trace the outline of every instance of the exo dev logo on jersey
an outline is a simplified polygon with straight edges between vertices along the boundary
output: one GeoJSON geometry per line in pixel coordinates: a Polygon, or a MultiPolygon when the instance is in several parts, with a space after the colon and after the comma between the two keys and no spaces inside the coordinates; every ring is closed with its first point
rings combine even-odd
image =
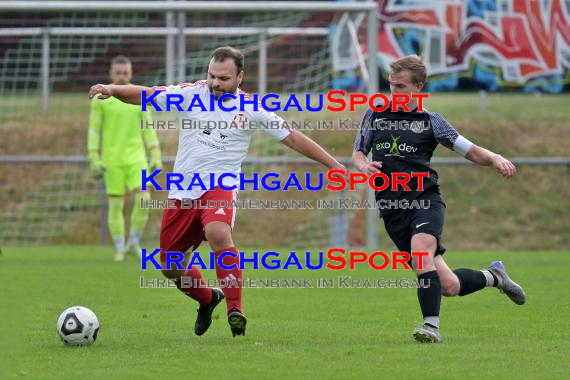
{"type": "Polygon", "coordinates": [[[409,153],[413,153],[417,152],[417,148],[410,145],[406,143],[398,143],[401,136],[397,136],[391,135],[392,142],[381,142],[376,145],[376,148],[378,151],[383,150],[388,150],[388,154],[387,152],[386,155],[393,156],[403,156],[401,152],[409,153]]]}

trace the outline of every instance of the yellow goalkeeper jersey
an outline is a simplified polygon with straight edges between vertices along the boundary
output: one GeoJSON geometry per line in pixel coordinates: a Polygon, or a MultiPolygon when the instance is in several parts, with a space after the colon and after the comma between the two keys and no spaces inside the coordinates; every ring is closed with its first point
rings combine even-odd
{"type": "Polygon", "coordinates": [[[156,131],[152,129],[141,130],[140,126],[141,118],[145,121],[151,121],[150,112],[141,112],[141,105],[132,105],[123,102],[114,97],[102,100],[97,96],[91,102],[91,108],[89,120],[88,152],[98,151],[102,139],[102,148],[101,159],[104,166],[127,166],[146,161],[145,144],[148,149],[158,145],[156,131]]]}

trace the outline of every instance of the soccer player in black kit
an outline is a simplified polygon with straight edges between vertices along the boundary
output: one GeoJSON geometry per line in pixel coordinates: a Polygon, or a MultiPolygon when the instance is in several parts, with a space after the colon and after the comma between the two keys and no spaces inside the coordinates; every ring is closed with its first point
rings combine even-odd
{"type": "MultiPolygon", "coordinates": [[[[413,98],[407,105],[410,113],[400,108],[392,113],[392,103],[384,112],[376,112],[369,108],[362,121],[363,128],[357,134],[352,157],[356,168],[369,176],[381,172],[392,178],[391,173],[429,173],[429,178],[423,178],[423,191],[418,191],[418,178],[412,178],[407,184],[411,191],[404,191],[401,184],[392,192],[391,186],[382,191],[376,191],[376,198],[387,232],[400,251],[429,252],[429,256],[423,257],[423,269],[419,270],[417,256],[412,259],[412,266],[419,279],[431,285],[418,288],[418,299],[425,323],[413,331],[414,339],[420,342],[441,343],[439,314],[440,310],[441,296],[464,296],[488,287],[496,287],[518,305],[523,305],[527,299],[522,288],[510,279],[501,261],[495,261],[485,270],[459,269],[452,271],[447,265],[442,255],[446,251],[441,242],[445,210],[445,206],[439,190],[437,172],[430,167],[430,160],[438,143],[452,150],[479,165],[492,165],[499,173],[508,178],[515,175],[516,169],[512,163],[500,155],[478,146],[463,137],[440,115],[425,108],[420,113],[417,108],[418,100],[413,98]],[[429,207],[396,208],[400,200],[407,200],[410,205],[429,204],[429,207]],[[372,161],[366,158],[371,151],[372,161]]],[[[413,55],[398,59],[390,65],[389,81],[391,94],[405,94],[420,93],[425,83],[427,75],[426,65],[419,56],[413,55]]],[[[379,187],[383,185],[381,178],[377,178],[379,187]]]]}

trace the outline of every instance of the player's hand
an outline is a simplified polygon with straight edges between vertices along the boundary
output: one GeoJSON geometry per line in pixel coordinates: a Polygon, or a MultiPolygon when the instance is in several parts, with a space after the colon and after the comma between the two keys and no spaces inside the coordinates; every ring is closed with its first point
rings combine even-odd
{"type": "Polygon", "coordinates": [[[516,168],[514,164],[510,161],[506,159],[502,156],[497,154],[493,159],[492,163],[495,168],[505,177],[508,178],[513,177],[516,173],[516,168]]]}
{"type": "Polygon", "coordinates": [[[371,161],[367,163],[361,168],[361,171],[369,177],[376,173],[379,173],[381,168],[382,168],[382,162],[378,161],[371,161]]]}
{"type": "Polygon", "coordinates": [[[93,160],[95,161],[91,161],[90,166],[91,174],[94,179],[102,179],[105,171],[105,168],[100,160],[93,160]]]}
{"type": "Polygon", "coordinates": [[[153,172],[156,170],[162,170],[163,167],[160,149],[158,145],[155,145],[149,148],[150,152],[150,156],[149,167],[150,171],[153,172]]]}
{"type": "Polygon", "coordinates": [[[341,173],[336,173],[336,172],[331,174],[332,177],[341,178],[347,179],[346,175],[348,174],[348,170],[345,166],[338,162],[336,162],[333,166],[328,169],[333,170],[337,170],[344,171],[345,174],[344,175],[341,173]]]}
{"type": "Polygon", "coordinates": [[[151,173],[155,171],[156,170],[162,170],[163,167],[161,159],[151,159],[149,163],[149,168],[151,173]]]}
{"type": "Polygon", "coordinates": [[[99,99],[106,99],[112,96],[112,91],[110,87],[106,85],[101,84],[97,84],[93,86],[92,86],[89,91],[89,98],[91,99],[97,95],[98,94],[100,94],[99,99]]]}

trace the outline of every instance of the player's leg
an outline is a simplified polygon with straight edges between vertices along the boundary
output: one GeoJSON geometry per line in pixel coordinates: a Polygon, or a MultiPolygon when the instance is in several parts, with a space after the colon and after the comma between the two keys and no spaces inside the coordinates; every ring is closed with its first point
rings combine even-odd
{"type": "Polygon", "coordinates": [[[437,272],[439,276],[442,290],[442,295],[445,296],[450,297],[458,295],[461,289],[460,281],[458,277],[447,265],[442,255],[437,255],[439,256],[435,256],[434,261],[437,272]]]}
{"type": "Polygon", "coordinates": [[[440,323],[440,309],[443,286],[450,287],[454,286],[447,277],[441,279],[436,266],[436,257],[443,254],[445,250],[441,242],[445,213],[445,206],[438,193],[431,193],[422,195],[430,201],[430,207],[425,209],[410,210],[410,221],[408,225],[412,235],[411,242],[411,252],[429,252],[429,256],[423,260],[423,270],[418,268],[419,260],[414,256],[413,266],[418,278],[429,285],[425,287],[421,286],[418,289],[418,298],[424,319],[424,325],[415,329],[413,334],[416,341],[437,343],[442,341],[439,331],[440,323]]]}
{"type": "MultiPolygon", "coordinates": [[[[426,284],[429,286],[418,288],[418,299],[424,320],[426,324],[415,329],[413,333],[415,339],[422,342],[437,342],[442,341],[438,331],[439,321],[439,313],[441,298],[441,286],[435,269],[434,256],[437,249],[437,240],[432,234],[424,233],[419,233],[412,235],[415,225],[413,225],[415,210],[400,210],[384,215],[383,218],[387,233],[400,251],[409,253],[413,251],[425,251],[429,252],[429,256],[422,259],[422,269],[419,269],[419,261],[415,256],[411,263],[413,268],[419,279],[423,279],[422,283],[426,284]]],[[[426,228],[425,224],[420,226],[420,228],[426,228]]]]}
{"type": "Polygon", "coordinates": [[[231,228],[229,224],[223,222],[216,221],[206,224],[205,233],[208,241],[212,249],[215,253],[216,263],[216,275],[219,280],[225,280],[227,285],[222,288],[226,299],[228,318],[228,322],[234,337],[238,335],[245,335],[245,331],[247,320],[242,311],[242,286],[241,282],[242,276],[242,271],[239,267],[239,253],[236,248],[231,237],[231,228]],[[234,257],[227,255],[223,257],[222,262],[225,266],[236,266],[232,269],[223,269],[217,262],[220,255],[225,252],[231,252],[236,256],[234,257]]]}
{"type": "Polygon", "coordinates": [[[151,194],[147,191],[132,191],[133,197],[133,206],[130,217],[130,231],[127,246],[127,252],[141,258],[141,252],[140,241],[149,217],[149,209],[140,207],[141,202],[146,202],[151,200],[151,194]]]}
{"type": "Polygon", "coordinates": [[[115,248],[115,261],[123,261],[126,253],[125,242],[125,232],[123,211],[124,205],[124,196],[110,195],[108,199],[108,226],[115,248]]]}
{"type": "Polygon", "coordinates": [[[418,299],[422,313],[424,322],[423,326],[416,328],[413,333],[414,337],[417,341],[438,343],[442,340],[439,332],[440,320],[439,316],[441,303],[442,289],[441,281],[436,268],[434,259],[438,244],[436,237],[431,234],[419,232],[413,235],[411,241],[411,252],[428,252],[429,255],[423,257],[422,264],[423,269],[419,269],[419,258],[414,256],[412,260],[412,266],[419,279],[421,284],[427,284],[427,286],[420,286],[417,293],[418,299]]]}
{"type": "Polygon", "coordinates": [[[224,269],[220,265],[216,265],[216,273],[219,280],[225,280],[228,285],[222,288],[226,299],[228,319],[233,336],[240,335],[245,335],[245,329],[247,321],[242,311],[242,271],[239,267],[239,253],[232,239],[232,230],[235,219],[235,208],[230,205],[231,201],[237,199],[237,191],[224,191],[217,187],[214,191],[210,191],[201,199],[205,202],[215,200],[222,207],[211,209],[204,209],[202,213],[202,222],[204,225],[204,231],[211,248],[215,252],[216,264],[219,256],[225,252],[229,252],[233,253],[235,257],[228,255],[223,256],[223,264],[226,266],[236,266],[231,269],[224,269]],[[226,207],[220,204],[226,201],[226,207]]]}
{"type": "Polygon", "coordinates": [[[112,238],[115,248],[115,261],[123,261],[125,257],[125,223],[123,213],[124,206],[125,182],[125,174],[123,168],[116,166],[107,166],[104,175],[106,190],[108,197],[108,228],[112,238]]]}
{"type": "Polygon", "coordinates": [[[444,296],[452,297],[457,295],[462,296],[470,294],[480,290],[488,286],[495,286],[497,282],[496,277],[490,272],[488,270],[480,271],[462,268],[462,269],[451,270],[441,255],[435,258],[435,264],[442,283],[442,292],[444,296]]]}
{"type": "Polygon", "coordinates": [[[128,167],[127,180],[127,188],[132,192],[133,198],[133,206],[130,217],[130,231],[127,246],[127,252],[141,258],[140,241],[149,217],[150,210],[146,207],[141,207],[141,203],[144,204],[151,199],[151,195],[149,191],[141,191],[142,183],[141,169],[148,169],[148,165],[145,161],[141,163],[128,167]]]}
{"type": "Polygon", "coordinates": [[[497,261],[493,262],[489,268],[485,270],[476,270],[464,268],[458,269],[452,271],[448,266],[442,256],[436,256],[435,261],[436,267],[441,279],[443,296],[463,296],[468,295],[488,287],[496,287],[508,296],[515,303],[521,305],[525,303],[526,299],[525,293],[521,286],[512,281],[506,272],[504,267],[501,262],[497,261]]]}
{"type": "Polygon", "coordinates": [[[223,259],[224,266],[231,266],[235,264],[236,268],[232,269],[223,269],[220,265],[216,265],[216,274],[218,279],[223,279],[237,286],[227,286],[223,288],[226,298],[228,313],[233,309],[240,311],[242,310],[241,301],[241,285],[240,280],[242,277],[239,267],[239,254],[233,242],[231,234],[231,227],[226,222],[214,221],[206,224],[204,231],[211,248],[215,253],[216,263],[220,255],[225,252],[232,252],[236,257],[226,255],[223,259]]]}
{"type": "Polygon", "coordinates": [[[200,221],[200,209],[181,209],[180,201],[176,201],[176,209],[166,209],[162,220],[160,236],[161,258],[162,273],[169,278],[174,279],[179,290],[187,296],[197,301],[200,305],[195,325],[195,334],[200,335],[205,334],[211,323],[211,316],[214,309],[224,298],[223,293],[218,289],[208,288],[199,269],[195,267],[188,268],[193,251],[198,248],[204,237],[200,221]],[[167,268],[166,255],[167,251],[184,253],[184,259],[181,264],[183,268],[179,268],[176,263],[172,263],[167,268]]]}

